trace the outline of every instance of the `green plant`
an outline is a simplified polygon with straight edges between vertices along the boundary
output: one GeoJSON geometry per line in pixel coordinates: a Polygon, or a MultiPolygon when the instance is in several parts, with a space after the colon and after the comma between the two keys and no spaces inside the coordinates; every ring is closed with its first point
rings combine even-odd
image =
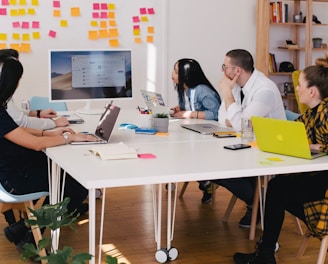
{"type": "Polygon", "coordinates": [[[155,118],[168,118],[169,117],[167,113],[157,113],[156,115],[155,113],[155,118]]]}
{"type": "MultiPolygon", "coordinates": [[[[59,249],[55,251],[52,244],[52,239],[46,238],[46,237],[41,239],[35,248],[35,245],[30,243],[23,246],[24,250],[22,256],[22,260],[28,260],[32,258],[37,261],[46,260],[48,264],[84,264],[87,260],[91,260],[92,256],[88,253],[80,253],[73,256],[73,251],[72,247],[65,246],[62,250],[59,249]],[[40,256],[41,251],[50,246],[51,250],[46,256],[40,256]]],[[[69,226],[71,229],[76,230],[75,222],[76,222],[79,215],[74,212],[68,214],[67,206],[70,200],[69,198],[65,198],[63,201],[53,205],[45,205],[40,208],[36,210],[29,209],[33,214],[35,218],[34,220],[27,219],[26,222],[29,226],[38,225],[40,229],[44,228],[48,228],[54,231],[60,227],[69,226]]],[[[105,261],[109,264],[118,264],[117,258],[109,256],[107,256],[105,261]]]]}

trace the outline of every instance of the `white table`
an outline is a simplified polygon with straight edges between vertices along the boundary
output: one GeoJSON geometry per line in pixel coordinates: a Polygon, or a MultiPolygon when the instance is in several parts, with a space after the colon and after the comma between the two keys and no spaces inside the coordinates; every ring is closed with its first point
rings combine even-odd
{"type": "MultiPolygon", "coordinates": [[[[89,190],[89,253],[95,256],[95,189],[100,188],[120,187],[151,184],[155,185],[159,184],[202,180],[256,176],[311,171],[328,170],[328,156],[312,160],[308,160],[261,152],[255,148],[234,151],[223,149],[224,145],[240,143],[240,138],[232,138],[218,139],[208,135],[201,135],[180,127],[180,122],[203,122],[199,120],[171,120],[169,131],[169,136],[165,137],[150,135],[137,135],[130,131],[116,129],[111,138],[110,143],[123,142],[137,149],[139,153],[154,153],[158,158],[149,160],[137,159],[103,161],[89,152],[90,145],[68,145],[46,149],[46,154],[52,161],[63,169],[89,190]],[[273,157],[279,157],[284,161],[276,162],[271,162],[267,159],[273,157]]],[[[75,126],[77,131],[82,131],[94,124],[94,128],[98,117],[93,117],[94,121],[89,120],[85,125],[79,127],[75,126]]],[[[121,113],[122,118],[116,124],[125,123],[130,120],[121,113]]],[[[170,251],[170,242],[165,250],[170,251]]],[[[160,208],[158,208],[158,218],[160,218],[160,208]]],[[[90,263],[95,263],[94,257],[90,263]]],[[[53,170],[59,169],[54,166],[53,170]]],[[[160,192],[158,199],[161,199],[160,192]]],[[[170,230],[167,233],[169,237],[170,230]]]]}

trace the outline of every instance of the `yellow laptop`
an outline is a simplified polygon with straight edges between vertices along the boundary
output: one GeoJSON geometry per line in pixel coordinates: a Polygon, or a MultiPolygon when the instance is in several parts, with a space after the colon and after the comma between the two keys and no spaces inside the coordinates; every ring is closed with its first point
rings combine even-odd
{"type": "Polygon", "coordinates": [[[311,150],[310,149],[304,124],[301,122],[282,120],[269,118],[259,117],[252,117],[252,123],[257,144],[259,149],[263,151],[307,159],[311,159],[323,156],[328,153],[319,152],[311,150]]]}

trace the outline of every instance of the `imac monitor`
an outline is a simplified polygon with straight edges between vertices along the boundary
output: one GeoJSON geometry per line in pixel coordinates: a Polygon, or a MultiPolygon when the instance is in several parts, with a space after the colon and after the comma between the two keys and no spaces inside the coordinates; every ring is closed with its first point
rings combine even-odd
{"type": "MultiPolygon", "coordinates": [[[[77,112],[88,114],[92,114],[93,110],[89,108],[91,100],[126,98],[132,98],[132,83],[131,60],[131,50],[50,50],[50,101],[73,101],[77,100],[86,102],[86,107],[77,112]]],[[[98,111],[94,109],[98,115],[98,111]]]]}

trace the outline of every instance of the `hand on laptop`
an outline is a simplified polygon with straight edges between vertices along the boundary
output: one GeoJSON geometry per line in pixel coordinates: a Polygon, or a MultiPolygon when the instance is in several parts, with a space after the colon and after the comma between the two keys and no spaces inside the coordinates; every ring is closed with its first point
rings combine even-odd
{"type": "Polygon", "coordinates": [[[320,151],[320,147],[323,145],[320,144],[310,144],[310,148],[311,150],[320,151]]]}

